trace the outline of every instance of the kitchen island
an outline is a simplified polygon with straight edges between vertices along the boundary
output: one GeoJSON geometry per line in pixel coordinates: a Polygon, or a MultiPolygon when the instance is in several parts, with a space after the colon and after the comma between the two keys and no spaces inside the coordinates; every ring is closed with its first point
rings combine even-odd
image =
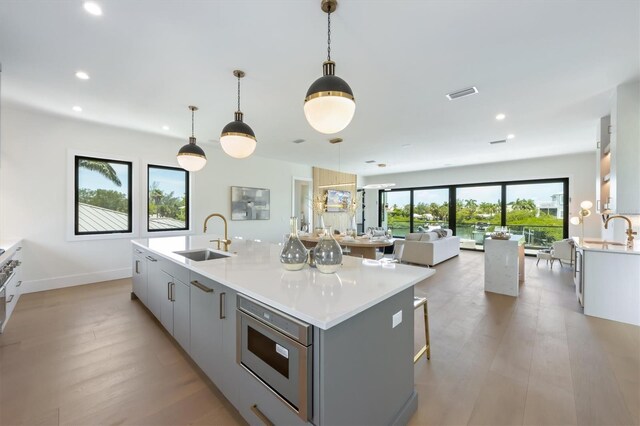
{"type": "Polygon", "coordinates": [[[387,424],[406,423],[418,406],[413,380],[413,286],[436,272],[432,269],[393,264],[387,265],[346,256],[337,274],[323,274],[307,266],[301,271],[285,271],[279,261],[280,246],[235,239],[230,247],[231,256],[202,261],[191,260],[175,252],[194,252],[212,245],[208,236],[139,239],[133,241],[133,289],[136,296],[144,303],[250,424],[387,424]]]}

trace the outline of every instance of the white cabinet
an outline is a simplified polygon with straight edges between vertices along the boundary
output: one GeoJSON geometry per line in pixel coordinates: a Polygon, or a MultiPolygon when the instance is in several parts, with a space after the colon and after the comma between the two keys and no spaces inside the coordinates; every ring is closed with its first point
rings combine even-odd
{"type": "Polygon", "coordinates": [[[640,169],[640,112],[640,82],[622,84],[617,87],[611,103],[610,152],[609,194],[609,207],[611,213],[624,214],[640,214],[640,169]]]}
{"type": "Polygon", "coordinates": [[[581,267],[583,268],[582,281],[584,314],[588,315],[635,325],[640,325],[640,255],[590,250],[584,250],[584,256],[581,267]]]}
{"type": "Polygon", "coordinates": [[[145,303],[147,307],[154,315],[159,320],[161,320],[161,307],[162,302],[167,296],[167,283],[161,271],[158,258],[148,254],[146,257],[147,279],[147,299],[145,303]]]}
{"type": "Polygon", "coordinates": [[[23,271],[22,258],[23,260],[22,251],[22,246],[18,245],[13,253],[12,260],[16,266],[13,269],[11,278],[6,283],[6,307],[5,320],[2,324],[3,330],[17,304],[21,291],[23,271]]]}

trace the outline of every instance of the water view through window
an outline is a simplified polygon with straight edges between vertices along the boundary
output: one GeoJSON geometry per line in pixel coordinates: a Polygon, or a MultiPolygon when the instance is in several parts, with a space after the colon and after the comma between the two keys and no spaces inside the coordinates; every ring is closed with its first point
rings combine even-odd
{"type": "Polygon", "coordinates": [[[476,249],[483,249],[484,245],[484,240],[488,233],[492,232],[495,226],[500,226],[502,206],[501,197],[501,185],[493,186],[461,187],[456,190],[456,235],[460,237],[460,242],[461,248],[476,249]]]}
{"type": "Polygon", "coordinates": [[[550,247],[553,242],[563,239],[564,203],[564,191],[562,182],[554,183],[508,185],[506,189],[507,193],[507,200],[506,223],[512,234],[525,235],[525,248],[530,252],[550,247]]]}
{"type": "Polygon", "coordinates": [[[403,189],[380,192],[380,226],[391,229],[393,237],[402,238],[411,232],[426,232],[440,228],[451,228],[460,239],[461,248],[477,250],[483,250],[485,240],[496,226],[507,226],[512,234],[524,235],[525,241],[525,251],[530,254],[544,248],[550,248],[552,243],[565,237],[567,230],[567,213],[565,209],[568,186],[568,178],[530,181],[502,182],[493,184],[461,185],[453,185],[445,187],[403,189]],[[450,206],[451,201],[455,197],[455,206],[450,206]]]}

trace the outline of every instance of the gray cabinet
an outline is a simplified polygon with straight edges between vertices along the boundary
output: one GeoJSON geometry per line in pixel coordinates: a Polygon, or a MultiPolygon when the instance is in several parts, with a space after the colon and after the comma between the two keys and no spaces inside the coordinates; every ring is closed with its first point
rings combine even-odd
{"type": "Polygon", "coordinates": [[[222,334],[218,299],[219,285],[197,274],[191,273],[191,280],[192,290],[190,295],[191,305],[190,325],[191,329],[191,341],[190,354],[193,359],[212,381],[216,382],[219,369],[216,365],[220,358],[222,343],[222,334]]]}
{"type": "Polygon", "coordinates": [[[191,282],[191,356],[194,360],[231,402],[235,404],[238,393],[237,375],[240,367],[235,363],[236,343],[236,319],[235,315],[236,293],[225,286],[196,273],[192,272],[190,276],[191,282]]]}
{"type": "Polygon", "coordinates": [[[160,315],[159,320],[165,328],[178,342],[188,353],[190,346],[190,286],[161,269],[159,271],[160,283],[157,287],[161,290],[164,297],[160,300],[160,315]]]}
{"type": "Polygon", "coordinates": [[[161,304],[163,299],[166,298],[166,283],[159,264],[159,260],[155,257],[151,255],[146,255],[147,279],[147,299],[145,303],[147,307],[159,321],[161,318],[161,304]]]}
{"type": "Polygon", "coordinates": [[[147,305],[147,273],[146,260],[144,257],[144,251],[134,247],[133,253],[132,272],[132,289],[134,293],[143,304],[147,305]]]}
{"type": "Polygon", "coordinates": [[[263,426],[266,424],[287,425],[301,425],[308,424],[301,419],[284,403],[261,383],[249,373],[242,368],[238,373],[238,388],[240,389],[238,403],[234,404],[242,416],[250,425],[263,426]]]}

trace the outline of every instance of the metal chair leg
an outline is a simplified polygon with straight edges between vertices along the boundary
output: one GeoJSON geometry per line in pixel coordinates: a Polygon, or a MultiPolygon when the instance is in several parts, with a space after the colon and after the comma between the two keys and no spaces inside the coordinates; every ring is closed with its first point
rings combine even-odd
{"type": "Polygon", "coordinates": [[[414,309],[419,308],[422,304],[425,326],[425,344],[418,352],[414,357],[414,364],[418,361],[423,354],[426,354],[427,359],[430,360],[430,339],[429,328],[428,315],[427,298],[414,298],[414,309]]]}

